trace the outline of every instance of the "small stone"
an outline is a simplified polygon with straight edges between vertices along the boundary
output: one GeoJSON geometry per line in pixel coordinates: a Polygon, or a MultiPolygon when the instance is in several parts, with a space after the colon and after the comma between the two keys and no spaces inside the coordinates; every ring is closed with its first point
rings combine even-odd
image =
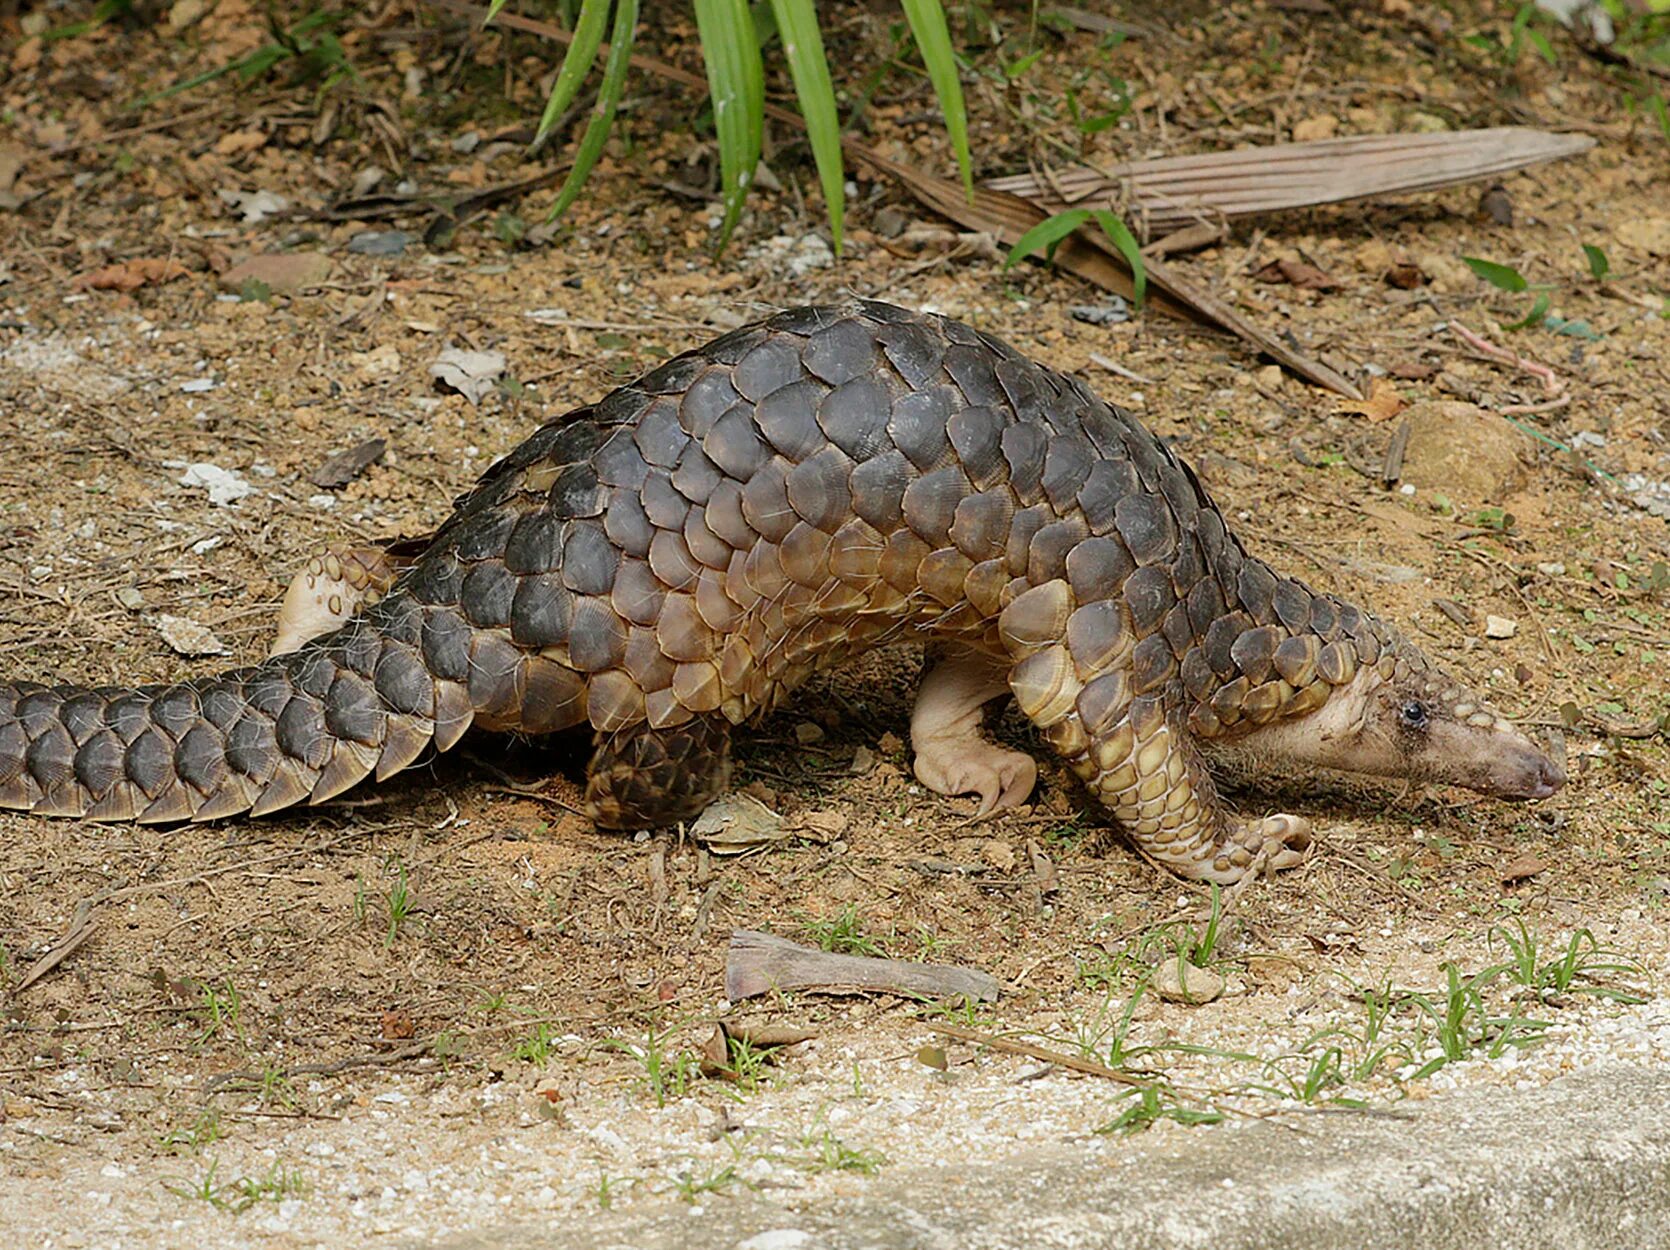
{"type": "Polygon", "coordinates": [[[130,611],[138,611],[144,608],[146,602],[143,594],[138,588],[129,586],[121,588],[117,591],[115,596],[119,604],[130,611]]]}
{"type": "Polygon", "coordinates": [[[893,205],[887,205],[878,210],[874,224],[876,233],[884,238],[891,239],[897,238],[904,233],[909,223],[909,218],[903,211],[893,205]]]}
{"type": "Polygon", "coordinates": [[[1069,314],[1074,320],[1087,324],[1104,327],[1125,322],[1130,319],[1130,306],[1122,297],[1114,296],[1099,304],[1078,304],[1069,306],[1069,314]]]}
{"type": "Polygon", "coordinates": [[[220,276],[219,285],[224,290],[235,293],[241,292],[251,282],[263,283],[270,291],[283,294],[319,286],[330,278],[333,266],[331,260],[322,254],[310,252],[258,254],[233,267],[220,276]]]}
{"type": "Polygon", "coordinates": [[[1212,1001],[1221,995],[1225,987],[1225,979],[1212,971],[1173,957],[1168,959],[1156,969],[1150,981],[1151,987],[1163,1000],[1198,1005],[1212,1001]]]}
{"type": "Polygon", "coordinates": [[[1486,615],[1485,637],[1492,639],[1506,639],[1514,637],[1517,631],[1517,624],[1515,620],[1494,615],[1486,615]]]}
{"type": "Polygon", "coordinates": [[[367,231],[356,234],[349,240],[347,247],[350,253],[373,256],[397,256],[403,254],[413,239],[413,235],[406,231],[395,230],[391,231],[367,231]]]}
{"type": "Polygon", "coordinates": [[[794,732],[797,742],[803,745],[810,745],[821,741],[825,735],[821,727],[811,722],[801,722],[796,724],[794,732]]]}
{"type": "Polygon", "coordinates": [[[1293,126],[1292,136],[1295,142],[1311,142],[1331,138],[1337,134],[1339,129],[1339,119],[1332,114],[1321,114],[1301,120],[1293,126]]]}
{"type": "Polygon", "coordinates": [[[1258,369],[1255,373],[1255,379],[1258,386],[1265,390],[1280,390],[1284,382],[1284,372],[1280,366],[1272,364],[1258,369]]]}
{"type": "Polygon", "coordinates": [[[269,217],[284,213],[290,208],[290,202],[287,198],[265,190],[250,192],[222,189],[217,192],[218,197],[234,212],[239,214],[244,224],[259,224],[269,217]]]}
{"type": "Polygon", "coordinates": [[[1017,862],[1015,852],[1009,844],[996,840],[985,840],[981,846],[981,854],[983,859],[994,868],[1005,873],[1013,871],[1017,862]]]}
{"type": "Polygon", "coordinates": [[[1403,414],[1411,427],[1402,470],[1403,480],[1423,490],[1440,492],[1461,503],[1484,504],[1513,493],[1523,472],[1519,456],[1523,437],[1503,419],[1472,404],[1454,401],[1429,401],[1412,404],[1403,414]]]}
{"type": "Polygon", "coordinates": [[[736,1250],[806,1250],[812,1245],[814,1240],[811,1234],[799,1229],[779,1228],[765,1231],[736,1243],[736,1250]]]}
{"type": "Polygon", "coordinates": [[[226,506],[251,494],[254,487],[235,470],[228,470],[212,463],[201,462],[188,465],[185,471],[178,480],[182,485],[206,489],[211,503],[226,506]]]}

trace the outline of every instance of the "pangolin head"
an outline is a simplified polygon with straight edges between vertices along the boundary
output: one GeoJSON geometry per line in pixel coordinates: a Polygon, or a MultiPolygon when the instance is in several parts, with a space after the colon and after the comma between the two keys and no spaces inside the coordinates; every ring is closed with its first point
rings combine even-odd
{"type": "Polygon", "coordinates": [[[1566,781],[1565,768],[1474,692],[1425,656],[1418,648],[1394,632],[1378,663],[1360,665],[1351,680],[1335,688],[1317,710],[1250,731],[1236,745],[1240,754],[1284,764],[1302,763],[1352,773],[1425,782],[1453,784],[1501,799],[1541,799],[1553,795],[1566,781]]]}

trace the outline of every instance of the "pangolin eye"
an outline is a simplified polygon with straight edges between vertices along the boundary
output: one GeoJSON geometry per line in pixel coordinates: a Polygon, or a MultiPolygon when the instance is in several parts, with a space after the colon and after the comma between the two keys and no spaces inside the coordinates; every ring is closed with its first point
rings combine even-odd
{"type": "Polygon", "coordinates": [[[1426,726],[1428,719],[1427,707],[1421,702],[1412,700],[1404,704],[1400,710],[1400,720],[1405,726],[1418,729],[1426,726]]]}

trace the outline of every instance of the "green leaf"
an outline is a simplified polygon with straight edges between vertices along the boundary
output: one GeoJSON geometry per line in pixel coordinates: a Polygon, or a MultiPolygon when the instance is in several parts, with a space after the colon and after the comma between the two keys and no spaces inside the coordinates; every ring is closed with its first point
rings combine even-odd
{"type": "MultiPolygon", "coordinates": [[[[639,10],[639,0],[618,0],[611,32],[610,46],[594,112],[578,147],[573,164],[556,201],[547,216],[547,221],[556,220],[571,206],[601,154],[622,95],[634,39],[634,32],[639,10]]],[[[594,3],[601,7],[605,0],[585,0],[580,21],[585,21],[586,10],[594,3]]],[[[542,121],[542,132],[547,121],[554,121],[548,105],[546,121],[542,121]]]]}
{"type": "Polygon", "coordinates": [[[1089,221],[1094,220],[1107,235],[1131,269],[1135,304],[1140,307],[1145,297],[1146,273],[1140,246],[1124,222],[1115,214],[1107,210],[1072,209],[1059,213],[1040,222],[1022,235],[1011,248],[1004,267],[1008,269],[1043,248],[1047,258],[1052,258],[1059,243],[1089,221]]]}
{"type": "Polygon", "coordinates": [[[844,182],[839,126],[833,87],[812,0],[770,0],[801,109],[824,194],[836,253],[840,254],[843,246],[844,182]]]}
{"type": "Polygon", "coordinates": [[[1604,250],[1597,246],[1588,244],[1582,244],[1582,249],[1586,257],[1591,274],[1597,280],[1603,280],[1609,275],[1610,269],[1608,257],[1604,250]]]}
{"type": "Polygon", "coordinates": [[[973,200],[972,170],[966,110],[955,58],[943,9],[940,0],[902,0],[902,4],[938,99],[957,159],[961,176],[968,199],[973,200]]]}
{"type": "Polygon", "coordinates": [[[1462,259],[1476,275],[1502,290],[1515,293],[1523,292],[1528,289],[1528,283],[1518,271],[1510,266],[1474,257],[1463,256],[1462,259]]]}
{"type": "Polygon", "coordinates": [[[1648,109],[1653,115],[1657,121],[1661,130],[1667,141],[1670,141],[1670,109],[1667,105],[1662,94],[1656,91],[1647,102],[1648,109]]]}
{"type": "Polygon", "coordinates": [[[758,36],[747,0],[694,0],[697,25],[706,66],[720,155],[725,213],[715,249],[722,252],[734,230],[760,160],[763,131],[763,65],[758,36]]]}
{"type": "Polygon", "coordinates": [[[1547,314],[1550,304],[1550,296],[1544,292],[1538,294],[1532,307],[1525,317],[1518,321],[1510,324],[1504,324],[1502,329],[1511,331],[1529,328],[1539,325],[1547,314]]]}
{"type": "Polygon", "coordinates": [[[1002,71],[1006,79],[1012,82],[1022,77],[1043,55],[1045,49],[1040,49],[1023,56],[1011,63],[1002,67],[1002,71]]]}
{"type": "Polygon", "coordinates": [[[1042,221],[1024,233],[1011,248],[1004,267],[1008,269],[1043,248],[1047,259],[1052,257],[1059,243],[1090,219],[1090,210],[1075,209],[1059,213],[1042,221]]]}
{"type": "Polygon", "coordinates": [[[1115,214],[1107,210],[1094,210],[1094,217],[1131,269],[1133,281],[1133,303],[1139,310],[1144,302],[1146,283],[1146,273],[1140,246],[1124,222],[1115,214]]]}
{"type": "Polygon", "coordinates": [[[547,101],[534,141],[534,147],[542,142],[572,102],[596,58],[611,0],[583,0],[570,43],[547,101]]]}

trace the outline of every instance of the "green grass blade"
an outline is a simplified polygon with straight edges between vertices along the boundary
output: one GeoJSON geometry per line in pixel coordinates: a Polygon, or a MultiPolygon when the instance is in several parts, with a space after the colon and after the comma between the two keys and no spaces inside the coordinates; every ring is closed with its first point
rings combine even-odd
{"type": "Polygon", "coordinates": [[[1094,217],[1131,269],[1133,281],[1133,304],[1140,309],[1145,297],[1146,273],[1140,246],[1124,222],[1115,214],[1107,210],[1094,210],[1094,217]]]}
{"type": "Polygon", "coordinates": [[[1010,268],[1037,251],[1044,249],[1047,257],[1053,255],[1056,245],[1090,219],[1090,210],[1074,209],[1057,214],[1044,220],[1024,233],[1012,247],[1005,262],[1005,269],[1010,268]]]}
{"type": "Polygon", "coordinates": [[[812,0],[770,0],[781,37],[823,189],[836,253],[841,254],[843,244],[844,180],[839,128],[834,91],[812,0]]]}
{"type": "Polygon", "coordinates": [[[761,154],[763,133],[763,67],[757,33],[747,0],[695,0],[695,13],[708,76],[716,132],[719,144],[725,213],[715,249],[722,252],[735,227],[755,174],[761,154]]]}
{"type": "MultiPolygon", "coordinates": [[[[557,219],[571,206],[602,152],[622,94],[634,40],[634,31],[639,11],[639,0],[618,0],[610,39],[611,47],[606,63],[595,109],[577,150],[573,165],[555,203],[547,217],[548,222],[557,219]]],[[[604,8],[604,0],[587,0],[580,19],[583,24],[587,8],[604,8]]]]}
{"type": "Polygon", "coordinates": [[[574,37],[567,50],[548,99],[534,141],[535,148],[543,141],[573,100],[596,58],[611,0],[582,0],[579,16],[575,24],[574,37]]]}
{"type": "Polygon", "coordinates": [[[902,0],[902,5],[939,101],[947,129],[952,141],[963,183],[970,201],[973,197],[972,169],[966,109],[946,20],[940,0],[902,0]]]}

